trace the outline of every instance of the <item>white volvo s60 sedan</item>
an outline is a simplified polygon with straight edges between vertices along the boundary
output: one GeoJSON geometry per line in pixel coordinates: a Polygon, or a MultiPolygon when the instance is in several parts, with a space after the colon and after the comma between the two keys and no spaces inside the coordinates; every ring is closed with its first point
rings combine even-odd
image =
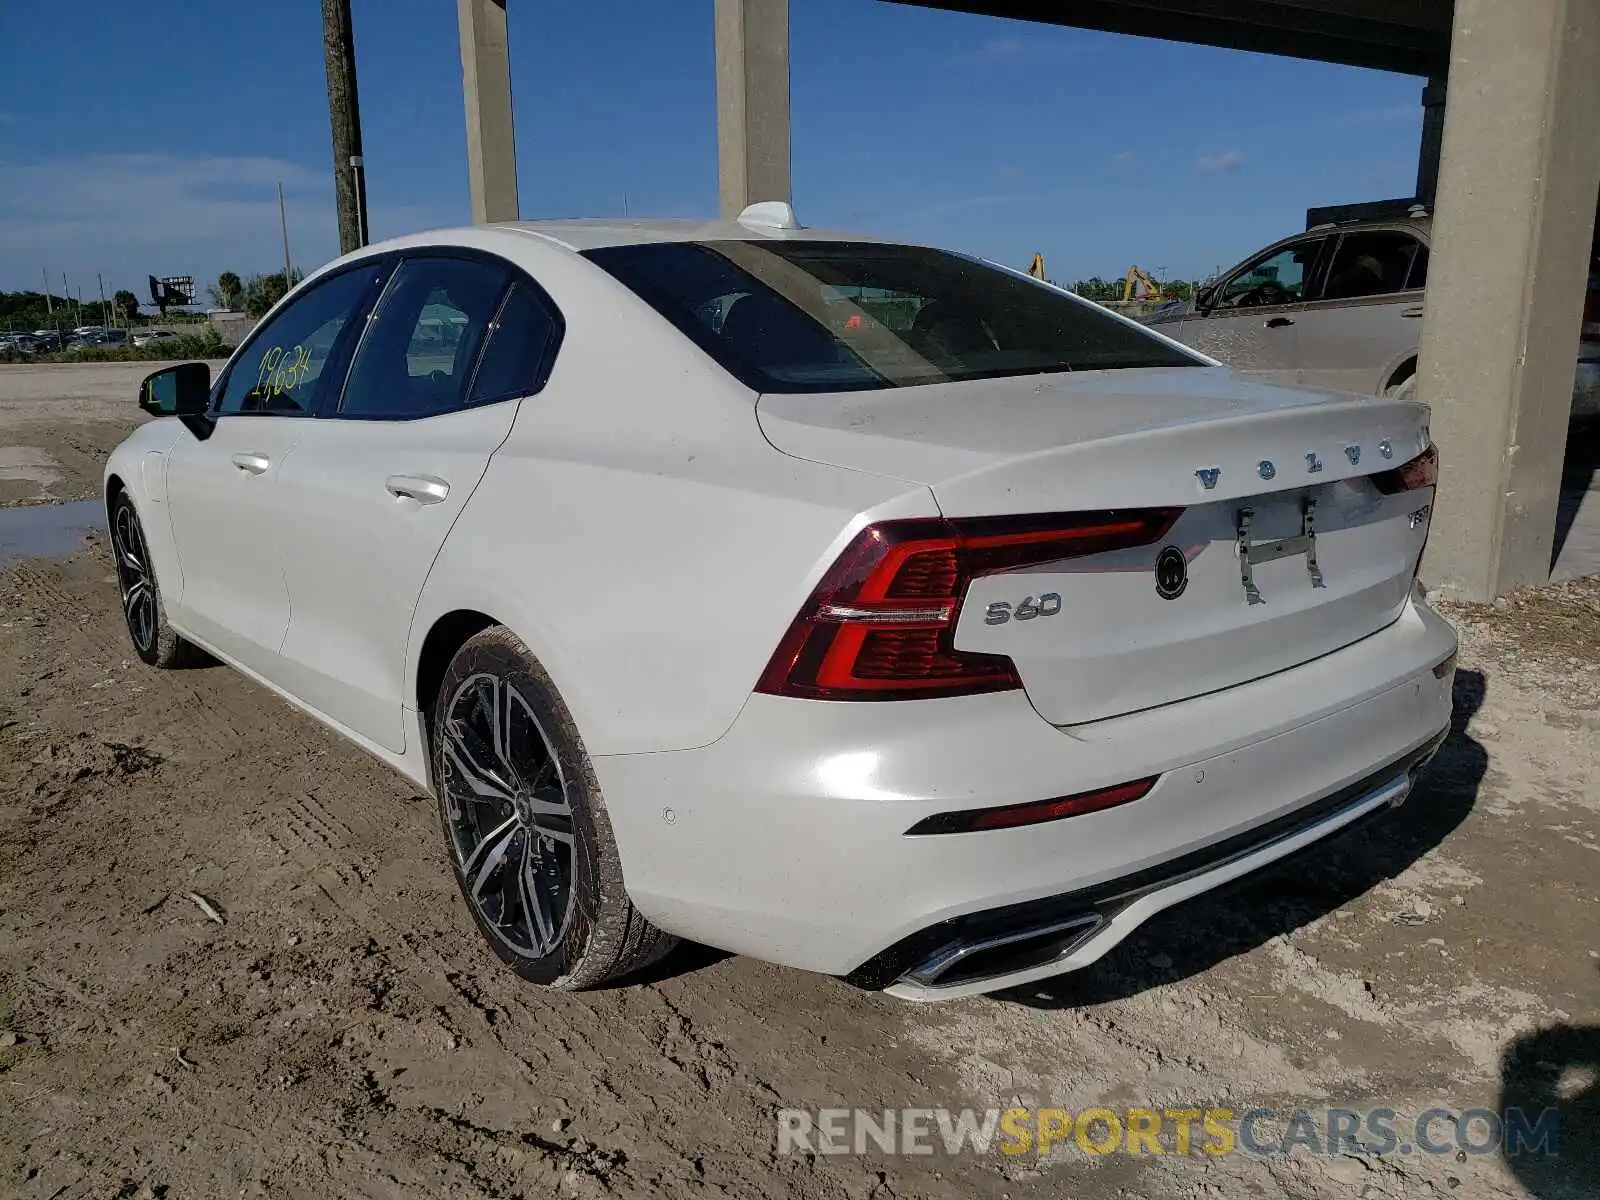
{"type": "Polygon", "coordinates": [[[1018,273],[951,252],[799,228],[786,205],[759,205],[734,222],[528,222],[418,234],[363,249],[323,268],[285,297],[213,379],[202,363],[157,371],[140,390],[149,421],[111,455],[105,491],[129,632],[139,656],[157,667],[208,651],[348,737],[436,795],[453,869],[480,932],[529,981],[577,989],[627,974],[683,937],[923,1000],[973,994],[1083,967],[1156,912],[1278,860],[1402,798],[1448,728],[1456,640],[1416,585],[1437,475],[1424,406],[1347,398],[1253,382],[1132,322],[1018,273]]]}

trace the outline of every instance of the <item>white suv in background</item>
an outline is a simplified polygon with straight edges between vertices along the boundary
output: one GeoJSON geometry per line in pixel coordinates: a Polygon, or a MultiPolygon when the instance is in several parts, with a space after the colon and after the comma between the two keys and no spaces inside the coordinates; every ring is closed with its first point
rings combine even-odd
{"type": "MultiPolygon", "coordinates": [[[[1197,294],[1195,301],[1166,305],[1144,319],[1149,326],[1246,373],[1276,382],[1368,395],[1387,394],[1409,399],[1413,392],[1430,247],[1431,219],[1426,216],[1406,216],[1395,219],[1319,225],[1269,246],[1223,274],[1197,294]]],[[[1600,416],[1600,277],[1592,263],[1573,398],[1574,417],[1600,416]]]]}

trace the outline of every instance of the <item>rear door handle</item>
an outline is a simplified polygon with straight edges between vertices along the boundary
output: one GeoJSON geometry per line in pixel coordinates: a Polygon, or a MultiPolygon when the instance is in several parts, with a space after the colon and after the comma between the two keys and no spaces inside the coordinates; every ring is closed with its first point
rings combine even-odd
{"type": "Polygon", "coordinates": [[[1295,324],[1294,320],[1287,317],[1280,316],[1269,319],[1265,323],[1265,327],[1270,329],[1291,326],[1295,324]]]}
{"type": "Polygon", "coordinates": [[[433,476],[396,474],[389,476],[385,482],[386,489],[394,496],[411,498],[422,504],[435,504],[445,500],[449,492],[448,482],[433,476]]]}
{"type": "Polygon", "coordinates": [[[1400,315],[1404,318],[1419,318],[1423,316],[1424,312],[1424,306],[1418,305],[1401,310],[1400,315]]]}
{"type": "Polygon", "coordinates": [[[267,471],[271,464],[268,456],[257,453],[240,453],[233,455],[231,460],[234,466],[240,470],[252,475],[260,475],[267,471]]]}

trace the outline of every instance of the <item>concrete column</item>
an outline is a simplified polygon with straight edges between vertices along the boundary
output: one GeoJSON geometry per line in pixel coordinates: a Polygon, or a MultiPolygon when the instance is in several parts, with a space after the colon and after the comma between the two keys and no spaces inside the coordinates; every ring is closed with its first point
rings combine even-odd
{"type": "Polygon", "coordinates": [[[1430,79],[1422,93],[1423,119],[1417,181],[1415,197],[1419,203],[1432,207],[1436,199],[1446,104],[1446,80],[1443,76],[1430,79]]]}
{"type": "Polygon", "coordinates": [[[715,0],[715,34],[720,210],[725,217],[736,216],[745,206],[759,201],[791,200],[788,0],[715,0]]]}
{"type": "Polygon", "coordinates": [[[458,10],[472,214],[473,223],[516,220],[519,216],[514,129],[509,66],[506,0],[458,0],[458,10]]]}
{"type": "Polygon", "coordinates": [[[1432,429],[1441,454],[1442,475],[1423,578],[1448,592],[1481,601],[1548,578],[1600,170],[1600,3],[1590,0],[1456,0],[1441,165],[1418,379],[1418,397],[1433,406],[1432,429]]]}

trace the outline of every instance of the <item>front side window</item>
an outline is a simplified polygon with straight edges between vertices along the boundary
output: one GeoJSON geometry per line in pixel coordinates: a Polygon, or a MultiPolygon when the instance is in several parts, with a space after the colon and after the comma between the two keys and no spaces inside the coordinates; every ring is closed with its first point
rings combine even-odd
{"type": "Polygon", "coordinates": [[[1216,308],[1245,308],[1297,303],[1304,299],[1306,286],[1323,244],[1323,238],[1295,244],[1262,257],[1228,279],[1213,302],[1216,308]]]}
{"type": "Polygon", "coordinates": [[[401,419],[424,417],[460,408],[486,334],[510,281],[509,269],[477,260],[419,257],[406,259],[396,269],[369,330],[358,349],[339,411],[341,416],[401,419]]]}
{"type": "Polygon", "coordinates": [[[928,248],[884,244],[798,240],[645,244],[589,250],[585,255],[627,286],[749,387],[762,392],[842,391],[1073,371],[1198,365],[1198,360],[1103,310],[1036,281],[960,255],[928,248]]]}
{"type": "Polygon", "coordinates": [[[1332,259],[1322,297],[1326,300],[1340,300],[1392,294],[1406,289],[1411,268],[1419,247],[1417,240],[1405,232],[1380,230],[1345,234],[1341,239],[1332,259]]]}
{"type": "Polygon", "coordinates": [[[231,366],[217,409],[218,414],[259,414],[298,415],[314,411],[324,372],[353,316],[365,307],[382,274],[381,265],[373,264],[349,270],[310,287],[268,322],[231,366]]]}

